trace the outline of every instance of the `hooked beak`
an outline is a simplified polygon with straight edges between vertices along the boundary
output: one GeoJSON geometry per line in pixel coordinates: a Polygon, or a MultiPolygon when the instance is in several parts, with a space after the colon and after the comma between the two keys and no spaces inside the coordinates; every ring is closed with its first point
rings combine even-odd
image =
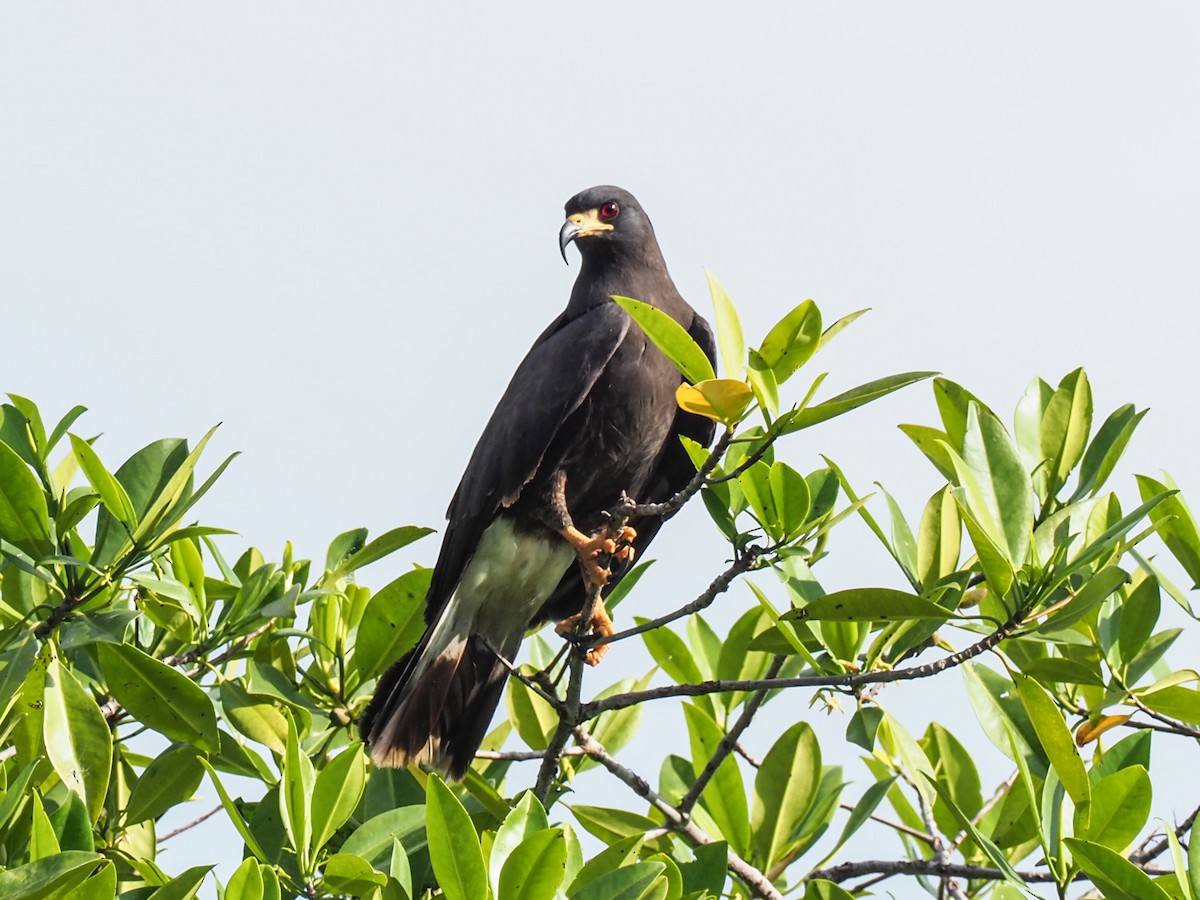
{"type": "Polygon", "coordinates": [[[613,231],[615,226],[601,220],[598,209],[592,209],[585,212],[570,215],[560,230],[559,239],[560,248],[564,261],[569,263],[566,256],[566,247],[571,243],[579,238],[601,233],[613,231]]]}

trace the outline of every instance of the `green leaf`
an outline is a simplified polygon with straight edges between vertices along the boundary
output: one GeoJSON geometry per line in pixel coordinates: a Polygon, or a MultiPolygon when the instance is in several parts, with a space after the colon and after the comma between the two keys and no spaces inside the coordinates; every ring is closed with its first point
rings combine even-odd
{"type": "Polygon", "coordinates": [[[85,882],[103,858],[97,852],[65,851],[60,853],[0,872],[0,896],[10,900],[37,900],[41,898],[60,898],[69,896],[74,889],[85,882]]]}
{"type": "Polygon", "coordinates": [[[910,372],[886,377],[863,384],[821,403],[805,408],[789,421],[781,433],[786,434],[805,429],[843,414],[917,382],[933,377],[934,372],[910,372]]]}
{"type": "Polygon", "coordinates": [[[119,481],[110,474],[88,442],[72,434],[69,436],[75,456],[89,483],[99,496],[101,502],[108,513],[118,521],[125,524],[131,533],[137,524],[136,515],[129,497],[119,481]]]}
{"type": "Polygon", "coordinates": [[[393,839],[400,840],[410,852],[417,850],[416,843],[424,831],[426,819],[426,807],[421,805],[410,805],[387,810],[372,817],[358,827],[342,845],[341,852],[359,856],[375,864],[393,851],[393,839]]]}
{"type": "Polygon", "coordinates": [[[1051,764],[1076,807],[1077,815],[1082,814],[1081,821],[1087,822],[1086,809],[1091,801],[1091,786],[1082,760],[1076,750],[1073,739],[1062,714],[1049,695],[1037,682],[1027,676],[1017,674],[1013,678],[1018,694],[1051,764]]]}
{"type": "Polygon", "coordinates": [[[213,870],[213,866],[199,866],[190,868],[155,891],[149,896],[148,900],[191,900],[197,893],[209,871],[213,870]]]}
{"type": "Polygon", "coordinates": [[[804,900],[855,900],[851,894],[834,882],[821,879],[816,879],[806,882],[804,900]]]}
{"type": "Polygon", "coordinates": [[[282,765],[279,796],[281,817],[286,832],[297,855],[301,873],[306,876],[311,874],[309,862],[312,858],[309,852],[313,826],[312,809],[315,777],[312,763],[306,752],[301,748],[296,726],[289,711],[284,712],[288,728],[286,747],[282,765]]]}
{"type": "Polygon", "coordinates": [[[1148,410],[1136,411],[1132,404],[1127,404],[1112,413],[1100,427],[1084,455],[1079,473],[1079,485],[1071,498],[1071,502],[1095,495],[1104,485],[1124,452],[1131,436],[1148,410]]]}
{"type": "Polygon", "coordinates": [[[213,784],[216,789],[227,814],[250,851],[261,861],[267,862],[269,859],[262,849],[236,804],[228,793],[211,764],[205,759],[198,760],[208,773],[213,784]]]}
{"type": "Polygon", "coordinates": [[[898,776],[893,776],[874,783],[866,790],[852,809],[841,834],[837,842],[827,855],[825,859],[831,859],[846,843],[870,818],[885,797],[898,776]]]}
{"type": "Polygon", "coordinates": [[[1116,852],[1106,847],[1082,839],[1068,838],[1065,841],[1075,861],[1103,893],[1107,900],[1169,900],[1169,895],[1155,883],[1150,876],[1116,852]]]}
{"type": "Polygon", "coordinates": [[[359,857],[344,853],[336,853],[325,861],[323,887],[327,890],[341,895],[346,894],[356,897],[369,896],[372,889],[384,886],[387,882],[387,878],[383,873],[375,871],[367,861],[359,857]]]}
{"type": "Polygon", "coordinates": [[[128,826],[157,817],[190,799],[194,794],[204,776],[204,769],[200,762],[198,748],[186,743],[177,743],[168,748],[149,765],[134,785],[124,812],[123,823],[128,826]]]}
{"type": "MultiPolygon", "coordinates": [[[[1181,495],[1176,493],[1161,502],[1149,511],[1149,515],[1167,547],[1192,580],[1194,587],[1200,587],[1200,533],[1197,529],[1196,521],[1181,495]]],[[[1147,502],[1169,490],[1176,489],[1173,482],[1168,476],[1167,485],[1147,476],[1137,475],[1136,479],[1142,499],[1147,502]]]]}
{"type": "Polygon", "coordinates": [[[663,900],[666,896],[666,881],[662,880],[662,888],[657,887],[666,868],[664,862],[646,862],[637,863],[611,871],[593,880],[580,890],[571,894],[571,900],[663,900]]]}
{"type": "Polygon", "coordinates": [[[1086,375],[1080,367],[1063,378],[1048,404],[1041,423],[1040,438],[1042,458],[1050,461],[1049,476],[1051,480],[1051,490],[1056,493],[1083,456],[1090,431],[1092,415],[1092,396],[1086,375]]]}
{"type": "Polygon", "coordinates": [[[1028,555],[1035,515],[1032,485],[1014,443],[998,420],[986,412],[981,414],[978,405],[969,409],[963,442],[962,461],[974,476],[973,483],[965,480],[961,484],[967,491],[969,506],[994,542],[1006,551],[1008,561],[1015,567],[1021,566],[1028,555]]]}
{"type": "Polygon", "coordinates": [[[525,839],[509,854],[501,869],[496,896],[508,900],[553,900],[566,875],[565,869],[567,848],[564,832],[560,827],[536,832],[525,839]]]}
{"type": "Polygon", "coordinates": [[[926,586],[956,571],[961,550],[962,527],[957,504],[953,498],[951,489],[948,484],[932,496],[924,509],[917,539],[917,576],[920,584],[926,586]]]}
{"type": "Polygon", "coordinates": [[[21,458],[6,444],[0,441],[0,538],[9,542],[36,560],[53,552],[45,495],[36,477],[21,458]]]}
{"type": "Polygon", "coordinates": [[[888,588],[856,588],[831,593],[812,601],[802,608],[789,611],[780,617],[784,620],[836,621],[859,622],[882,621],[904,621],[924,619],[946,620],[954,616],[955,612],[917,595],[888,588]]]}
{"type": "MultiPolygon", "coordinates": [[[[0,655],[0,720],[3,719],[31,671],[38,654],[39,645],[32,633],[28,632],[11,643],[0,655]]],[[[13,582],[17,580],[15,576],[5,576],[13,582]]],[[[0,819],[1,826],[4,819],[0,819]]]]}
{"type": "Polygon", "coordinates": [[[801,474],[782,461],[776,461],[769,468],[769,482],[773,503],[784,540],[789,540],[799,534],[808,517],[811,507],[811,499],[807,481],[801,474]]]}
{"type": "MultiPolygon", "coordinates": [[[[186,460],[188,455],[186,443],[180,439],[167,439],[154,442],[136,452],[117,469],[115,476],[131,505],[138,527],[142,525],[151,506],[186,460]]],[[[95,546],[91,563],[101,565],[115,560],[131,546],[130,532],[125,524],[120,524],[106,508],[102,508],[97,515],[95,546]]]]}
{"type": "Polygon", "coordinates": [[[225,889],[223,900],[264,900],[264,885],[262,871],[259,863],[254,858],[246,858],[230,877],[225,889]]]}
{"type": "Polygon", "coordinates": [[[383,558],[433,532],[433,528],[412,526],[403,526],[392,529],[369,543],[360,550],[341,561],[331,576],[336,579],[363,568],[371,563],[383,558]]]}
{"type": "Polygon", "coordinates": [[[1200,691],[1178,685],[1166,687],[1158,690],[1151,689],[1145,692],[1138,692],[1138,697],[1147,707],[1160,714],[1179,721],[1200,726],[1200,691]]]}
{"type": "Polygon", "coordinates": [[[936,468],[943,477],[952,482],[956,481],[957,477],[950,451],[952,445],[949,436],[943,431],[923,425],[901,424],[897,427],[908,437],[936,468]]]}
{"type": "Polygon", "coordinates": [[[222,682],[219,689],[220,699],[225,718],[240,733],[266,746],[279,755],[283,755],[286,749],[287,723],[279,703],[272,698],[261,694],[251,694],[235,681],[227,680],[222,682]]]}
{"type": "Polygon", "coordinates": [[[934,779],[925,774],[925,779],[933,788],[960,825],[1000,871],[1008,882],[1020,887],[1024,887],[1024,882],[1016,872],[1007,858],[993,842],[982,834],[971,820],[954,802],[948,791],[934,779]]]}
{"type": "Polygon", "coordinates": [[[376,676],[414,646],[420,638],[425,628],[424,618],[425,598],[433,572],[430,567],[410,571],[389,583],[371,597],[358,627],[354,644],[354,665],[364,681],[376,676]]]}
{"type": "Polygon", "coordinates": [[[740,321],[736,308],[723,288],[712,273],[705,269],[714,308],[714,321],[722,360],[726,375],[731,378],[736,378],[741,372],[745,364],[746,356],[746,346],[740,321]]]}
{"type": "Polygon", "coordinates": [[[447,900],[481,900],[488,896],[488,881],[478,835],[466,811],[453,793],[437,774],[430,774],[427,788],[427,830],[431,863],[439,884],[447,900]]]}
{"type": "Polygon", "coordinates": [[[614,296],[613,300],[632,317],[652,341],[682,373],[688,381],[694,384],[716,378],[713,366],[704,352],[686,330],[667,314],[648,304],[628,297],[614,296]]]}
{"type": "MultiPolygon", "coordinates": [[[[769,331],[758,351],[762,359],[773,372],[778,383],[783,383],[811,358],[824,341],[821,332],[822,323],[820,311],[812,300],[805,300],[786,315],[769,331]]],[[[844,327],[853,319],[848,317],[831,327],[830,340],[836,333],[832,329],[844,327]]]]}
{"type": "Polygon", "coordinates": [[[95,701],[56,656],[51,659],[45,675],[44,716],[44,738],[47,754],[53,767],[67,789],[77,793],[85,803],[91,821],[95,822],[102,810],[111,771],[113,740],[107,724],[95,701]]]}
{"type": "Polygon", "coordinates": [[[771,483],[771,468],[764,460],[760,460],[738,476],[737,482],[745,495],[756,518],[770,536],[778,541],[782,536],[782,529],[780,523],[780,517],[771,483]]]}
{"type": "Polygon", "coordinates": [[[1140,766],[1132,766],[1117,771],[1101,779],[1093,788],[1090,821],[1081,829],[1077,824],[1076,833],[1079,837],[1119,852],[1124,850],[1137,836],[1149,818],[1152,796],[1152,786],[1147,770],[1140,766]]]}
{"type": "Polygon", "coordinates": [[[212,702],[204,690],[180,672],[128,644],[101,643],[97,648],[101,667],[106,676],[108,688],[118,702],[146,725],[173,740],[194,744],[204,750],[215,753],[220,749],[216,713],[212,702]]]}
{"type": "Polygon", "coordinates": [[[511,852],[524,840],[548,828],[548,823],[545,809],[531,790],[524,793],[505,818],[497,832],[491,848],[489,859],[489,875],[493,888],[498,890],[501,869],[511,852]]]}
{"type": "Polygon", "coordinates": [[[29,844],[28,852],[30,861],[34,861],[58,854],[62,849],[49,818],[45,811],[40,795],[34,792],[31,797],[29,844]]]}
{"type": "MultiPolygon", "coordinates": [[[[516,678],[510,679],[506,697],[508,714],[521,739],[533,750],[543,750],[547,748],[551,736],[557,727],[558,716],[553,707],[539,695],[516,678]]],[[[528,674],[534,672],[530,667],[528,674]]]]}
{"type": "Polygon", "coordinates": [[[806,722],[798,722],[787,729],[773,745],[764,758],[755,778],[754,788],[755,792],[751,823],[755,856],[768,869],[785,857],[797,829],[812,805],[821,776],[821,754],[816,735],[806,722]]]}
{"type": "Polygon", "coordinates": [[[567,805],[578,822],[585,830],[605,843],[610,845],[622,839],[637,835],[640,836],[656,827],[657,823],[640,814],[626,810],[575,804],[567,805]]]}
{"type": "MultiPolygon", "coordinates": [[[[745,790],[740,771],[734,758],[729,754],[722,761],[715,775],[701,794],[701,800],[733,850],[741,855],[748,850],[750,839],[750,822],[745,790]]],[[[700,708],[690,703],[685,703],[683,709],[690,738],[692,758],[695,773],[698,777],[715,754],[725,734],[712,718],[700,708]]]]}
{"type": "Polygon", "coordinates": [[[311,809],[313,833],[311,846],[314,854],[320,851],[334,834],[351,816],[363,795],[367,774],[367,761],[360,742],[355,742],[329,761],[317,775],[312,795],[311,809]]]}

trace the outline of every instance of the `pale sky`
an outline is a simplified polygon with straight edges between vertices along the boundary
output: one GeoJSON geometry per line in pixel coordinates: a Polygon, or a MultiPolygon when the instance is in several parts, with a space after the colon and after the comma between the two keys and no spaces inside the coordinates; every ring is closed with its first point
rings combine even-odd
{"type": "MultiPolygon", "coordinates": [[[[563,267],[556,244],[564,200],[582,188],[607,181],[634,191],[653,220],[676,283],[699,310],[710,310],[702,267],[711,268],[740,307],[752,343],[797,302],[811,296],[830,319],[862,307],[874,308],[811,365],[830,374],[825,396],[878,376],[913,369],[940,369],[1007,415],[1035,374],[1054,382],[1080,364],[1090,373],[1099,417],[1126,401],[1150,408],[1115,483],[1128,503],[1137,497],[1129,472],[1166,468],[1200,504],[1194,349],[1200,294],[1200,7],[1185,3],[852,4],[531,4],[7,4],[0,8],[0,294],[4,299],[0,389],[32,397],[52,419],[79,402],[91,409],[75,430],[105,434],[96,448],[112,467],[153,438],[199,435],[219,421],[207,468],[235,449],[243,453],[198,510],[205,523],[234,528],[272,558],[290,538],[301,555],[322,559],[328,539],[352,526],[441,525],[444,508],[486,418],[526,347],[564,304],[578,266],[563,267]]],[[[864,490],[880,479],[915,520],[938,477],[894,425],[936,422],[928,386],[919,386],[848,418],[791,439],[780,455],[805,471],[830,454],[864,490]]],[[[659,614],[692,597],[722,565],[698,508],[668,528],[652,553],[663,560],[636,597],[638,613],[659,614]],[[690,541],[715,557],[698,567],[690,541]]],[[[958,680],[885,692],[916,734],[934,707],[956,710],[948,726],[980,749],[985,789],[1009,774],[963,704],[958,680]]],[[[828,589],[898,581],[879,547],[856,525],[841,529],[818,573],[828,589]]],[[[840,738],[845,719],[821,727],[826,761],[846,763],[854,800],[868,783],[840,738]]],[[[595,688],[649,668],[641,648],[622,648],[595,674],[595,688]]],[[[376,588],[413,562],[433,563],[436,537],[363,574],[376,588]]],[[[632,801],[594,773],[579,785],[584,802],[632,801]]],[[[193,859],[177,846],[161,860],[171,872],[210,859],[214,827],[193,859]]],[[[627,752],[655,780],[654,732],[627,752]]],[[[712,618],[726,622],[753,601],[741,587],[712,618]]],[[[808,696],[798,694],[773,705],[803,715],[808,696]]],[[[1187,813],[1158,797],[1158,814],[1187,813]]],[[[764,720],[757,741],[783,729],[764,720]]]]}

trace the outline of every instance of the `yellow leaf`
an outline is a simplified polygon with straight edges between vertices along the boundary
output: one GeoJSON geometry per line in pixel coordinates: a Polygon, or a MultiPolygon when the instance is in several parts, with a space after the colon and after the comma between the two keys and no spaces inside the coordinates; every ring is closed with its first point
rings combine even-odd
{"type": "Polygon", "coordinates": [[[709,418],[731,427],[739,421],[753,397],[753,391],[747,383],[733,379],[710,379],[698,382],[694,385],[681,384],[676,393],[677,403],[683,410],[709,418]]]}
{"type": "Polygon", "coordinates": [[[1106,731],[1124,724],[1131,718],[1133,714],[1103,716],[1094,722],[1087,721],[1081,724],[1075,732],[1075,742],[1077,746],[1081,747],[1095,740],[1106,731]]]}

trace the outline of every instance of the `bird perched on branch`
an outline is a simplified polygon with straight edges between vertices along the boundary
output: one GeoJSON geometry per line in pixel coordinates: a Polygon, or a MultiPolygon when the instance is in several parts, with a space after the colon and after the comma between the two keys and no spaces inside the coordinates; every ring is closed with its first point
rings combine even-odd
{"type": "MultiPolygon", "coordinates": [[[[714,361],[716,348],[710,327],[680,295],[670,278],[648,216],[631,194],[614,186],[595,186],[566,202],[560,250],[575,242],[583,262],[565,310],[542,332],[516,371],[477,444],[450,505],[448,523],[426,601],[427,630],[415,649],[384,673],[360,726],[377,766],[427,765],[457,779],[464,775],[485,735],[508,674],[496,654],[512,661],[527,630],[544,622],[561,618],[560,632],[576,626],[590,585],[611,589],[656,533],[662,521],[655,518],[613,533],[606,516],[625,493],[640,502],[661,502],[684,487],[696,471],[679,440],[682,434],[707,446],[713,437],[714,422],[680,410],[674,396],[683,376],[611,297],[628,296],[650,304],[674,318],[714,361]]],[[[601,602],[588,625],[593,634],[612,635],[612,624],[601,602]]],[[[605,645],[590,652],[588,662],[596,664],[605,645]]]]}

